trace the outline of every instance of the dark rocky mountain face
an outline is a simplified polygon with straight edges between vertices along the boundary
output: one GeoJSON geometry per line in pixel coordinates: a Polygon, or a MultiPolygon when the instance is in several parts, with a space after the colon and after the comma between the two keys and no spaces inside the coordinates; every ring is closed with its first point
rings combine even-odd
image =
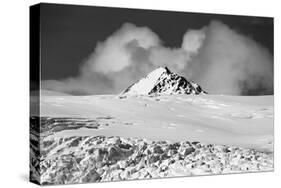
{"type": "Polygon", "coordinates": [[[166,67],[165,66],[166,72],[159,77],[158,82],[149,93],[149,95],[153,95],[154,94],[158,95],[163,93],[166,94],[198,94],[205,93],[197,83],[187,81],[184,77],[180,76],[175,73],[172,72],[166,67]]]}
{"type": "Polygon", "coordinates": [[[177,74],[172,72],[166,67],[164,68],[161,67],[157,69],[148,74],[145,78],[140,79],[139,81],[132,85],[123,92],[123,94],[136,95],[159,95],[163,94],[167,95],[176,94],[198,94],[207,93],[196,83],[192,82],[177,74]]]}

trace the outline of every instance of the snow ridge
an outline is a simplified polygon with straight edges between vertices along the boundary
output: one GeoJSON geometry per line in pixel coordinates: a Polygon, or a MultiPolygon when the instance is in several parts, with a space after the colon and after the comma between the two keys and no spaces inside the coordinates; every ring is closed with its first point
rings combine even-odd
{"type": "Polygon", "coordinates": [[[163,68],[164,67],[159,67],[150,73],[145,77],[141,79],[137,82],[125,90],[122,94],[133,95],[158,95],[165,94],[163,95],[180,94],[199,94],[206,93],[206,92],[202,90],[200,86],[196,83],[188,81],[183,77],[178,75],[178,74],[171,72],[167,67],[163,68]]]}

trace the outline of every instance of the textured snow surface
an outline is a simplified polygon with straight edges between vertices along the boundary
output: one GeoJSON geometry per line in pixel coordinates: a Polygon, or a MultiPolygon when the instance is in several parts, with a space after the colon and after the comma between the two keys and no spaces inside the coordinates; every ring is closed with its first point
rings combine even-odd
{"type": "Polygon", "coordinates": [[[153,141],[145,139],[128,138],[99,136],[93,137],[86,136],[80,137],[72,137],[58,137],[51,139],[42,139],[41,153],[40,160],[34,155],[36,151],[31,153],[33,160],[33,166],[32,177],[41,177],[38,183],[46,185],[57,184],[82,183],[108,181],[113,181],[143,179],[200,175],[236,173],[246,172],[269,171],[273,170],[273,153],[260,152],[255,150],[236,147],[231,147],[220,145],[205,144],[197,142],[182,141],[182,142],[153,141]]]}
{"type": "MultiPolygon", "coordinates": [[[[273,96],[229,96],[207,95],[175,95],[139,96],[130,95],[126,96],[103,95],[97,96],[41,96],[40,106],[41,118],[35,117],[38,115],[36,111],[32,111],[30,145],[31,149],[30,160],[31,176],[32,180],[44,184],[62,184],[107,181],[198,175],[264,171],[273,171],[273,96]],[[39,121],[41,126],[39,130],[39,121]]],[[[31,100],[32,105],[38,105],[37,100],[31,100]]]]}

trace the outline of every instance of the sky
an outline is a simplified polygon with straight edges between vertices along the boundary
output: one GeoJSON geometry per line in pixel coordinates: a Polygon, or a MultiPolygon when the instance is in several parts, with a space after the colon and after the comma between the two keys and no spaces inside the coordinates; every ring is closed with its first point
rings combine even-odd
{"type": "Polygon", "coordinates": [[[173,71],[199,84],[207,92],[213,94],[246,95],[262,95],[273,94],[273,18],[207,14],[129,9],[82,6],[41,4],[41,88],[76,95],[101,94],[114,94],[119,93],[154,69],[160,66],[166,66],[173,71]]]}

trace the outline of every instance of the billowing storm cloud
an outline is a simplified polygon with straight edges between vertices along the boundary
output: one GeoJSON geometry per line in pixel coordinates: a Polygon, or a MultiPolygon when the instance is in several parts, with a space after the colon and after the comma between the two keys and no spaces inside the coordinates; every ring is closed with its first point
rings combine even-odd
{"type": "Polygon", "coordinates": [[[104,41],[97,44],[93,52],[80,67],[80,74],[76,77],[68,78],[61,80],[46,80],[41,83],[41,88],[72,94],[110,94],[119,93],[154,69],[160,66],[167,66],[173,71],[187,78],[196,82],[202,86],[204,90],[212,94],[231,94],[236,95],[259,94],[272,94],[273,90],[273,58],[270,52],[252,39],[233,30],[228,26],[218,21],[212,21],[210,24],[199,30],[189,30],[184,34],[181,47],[175,48],[164,46],[159,36],[147,27],[138,27],[127,22],[123,26],[104,41]]]}

